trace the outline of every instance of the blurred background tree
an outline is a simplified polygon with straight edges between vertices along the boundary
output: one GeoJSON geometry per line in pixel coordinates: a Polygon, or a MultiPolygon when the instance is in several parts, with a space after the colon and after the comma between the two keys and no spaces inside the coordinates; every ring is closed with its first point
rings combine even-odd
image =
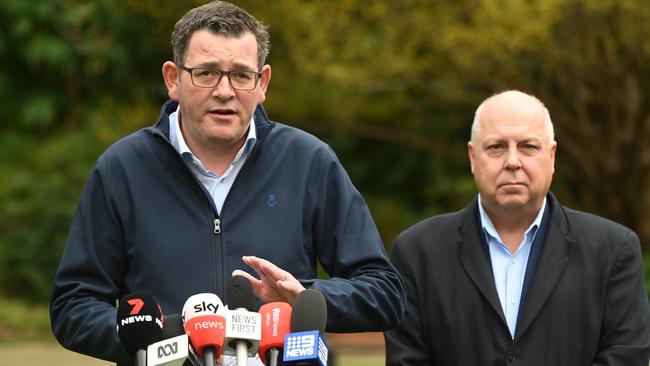
{"type": "MultiPolygon", "coordinates": [[[[650,204],[650,15],[650,7],[635,0],[428,0],[370,1],[243,0],[235,1],[271,27],[273,77],[266,105],[271,118],[308,130],[331,144],[369,204],[388,249],[397,232],[430,215],[465,207],[475,192],[465,150],[474,110],[480,101],[498,91],[514,88],[536,95],[547,104],[555,124],[559,146],[553,190],[566,205],[603,215],[637,230],[650,254],[650,217],[643,212],[650,204]]],[[[153,123],[166,96],[160,72],[163,61],[171,59],[170,33],[177,18],[201,1],[163,2],[148,0],[52,0],[0,0],[0,22],[5,25],[0,37],[0,96],[3,101],[0,120],[0,297],[18,297],[46,303],[74,209],[92,164],[106,147],[129,132],[153,123]]]]}

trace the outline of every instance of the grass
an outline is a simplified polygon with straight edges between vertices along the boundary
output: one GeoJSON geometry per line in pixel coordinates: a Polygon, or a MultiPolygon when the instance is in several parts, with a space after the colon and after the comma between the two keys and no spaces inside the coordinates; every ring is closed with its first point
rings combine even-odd
{"type": "Polygon", "coordinates": [[[51,336],[50,328],[49,313],[47,306],[30,304],[26,302],[19,300],[0,298],[0,342],[5,343],[5,341],[28,340],[35,340],[46,339],[51,336]]]}
{"type": "Polygon", "coordinates": [[[14,366],[18,365],[25,366],[40,366],[44,365],[53,366],[111,366],[115,364],[85,356],[62,348],[51,336],[49,339],[45,338],[40,340],[23,341],[8,341],[0,343],[0,366],[14,366]]]}
{"type": "MultiPolygon", "coordinates": [[[[49,339],[26,341],[10,341],[0,342],[0,366],[13,366],[17,365],[26,366],[40,366],[44,365],[53,366],[111,366],[115,364],[105,361],[96,359],[67,350],[60,346],[51,336],[49,339]]],[[[342,352],[338,352],[336,356],[336,366],[377,366],[384,365],[384,357],[383,353],[370,351],[360,352],[352,352],[347,350],[342,352]]]]}

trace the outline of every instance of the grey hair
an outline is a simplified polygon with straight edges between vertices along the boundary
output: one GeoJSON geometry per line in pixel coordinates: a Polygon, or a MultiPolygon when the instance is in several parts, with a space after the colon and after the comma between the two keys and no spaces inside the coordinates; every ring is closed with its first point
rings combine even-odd
{"type": "Polygon", "coordinates": [[[207,4],[191,9],[175,24],[171,39],[173,51],[174,62],[179,65],[183,64],[191,37],[198,30],[207,29],[213,33],[227,36],[238,37],[249,31],[253,33],[257,41],[258,61],[258,70],[264,65],[270,50],[270,38],[266,26],[241,8],[224,1],[214,1],[207,4]]]}
{"type": "Polygon", "coordinates": [[[548,110],[544,104],[540,100],[534,96],[515,90],[511,90],[492,95],[492,96],[484,100],[478,107],[475,112],[473,122],[471,128],[471,133],[470,140],[474,141],[480,127],[480,120],[482,111],[485,104],[493,98],[502,94],[510,92],[514,92],[524,94],[529,97],[534,99],[543,109],[545,114],[545,122],[546,130],[548,138],[548,143],[551,144],[555,141],[554,136],[554,127],[548,110]]]}

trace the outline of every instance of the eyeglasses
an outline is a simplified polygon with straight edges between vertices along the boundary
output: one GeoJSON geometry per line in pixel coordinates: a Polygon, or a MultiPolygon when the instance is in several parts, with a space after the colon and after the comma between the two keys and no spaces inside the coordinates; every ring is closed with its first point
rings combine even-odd
{"type": "Polygon", "coordinates": [[[192,84],[198,87],[205,88],[215,88],[219,83],[223,75],[227,75],[230,85],[233,89],[245,91],[255,89],[262,73],[251,71],[225,71],[209,68],[192,68],[181,65],[177,65],[183,70],[187,71],[191,77],[192,84]]]}

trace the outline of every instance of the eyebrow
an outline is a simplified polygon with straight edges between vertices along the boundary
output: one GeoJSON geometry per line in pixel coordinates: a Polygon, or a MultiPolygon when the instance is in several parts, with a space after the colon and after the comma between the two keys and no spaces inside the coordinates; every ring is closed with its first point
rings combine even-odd
{"type": "MultiPolygon", "coordinates": [[[[248,65],[244,63],[240,62],[233,62],[233,66],[235,66],[230,70],[238,70],[242,71],[255,70],[255,68],[252,68],[248,65]]],[[[204,68],[219,69],[221,63],[217,62],[204,62],[195,67],[204,68]]]]}
{"type": "Polygon", "coordinates": [[[529,142],[539,143],[543,140],[537,137],[529,137],[522,140],[518,141],[518,143],[531,143],[529,142]]]}
{"type": "MultiPolygon", "coordinates": [[[[483,139],[482,146],[489,145],[496,143],[502,143],[510,141],[508,140],[510,139],[499,137],[488,138],[490,137],[483,139]]],[[[541,143],[542,139],[541,139],[537,137],[531,137],[533,136],[529,137],[526,137],[520,140],[516,140],[517,145],[518,144],[527,143],[541,143]]]]}

